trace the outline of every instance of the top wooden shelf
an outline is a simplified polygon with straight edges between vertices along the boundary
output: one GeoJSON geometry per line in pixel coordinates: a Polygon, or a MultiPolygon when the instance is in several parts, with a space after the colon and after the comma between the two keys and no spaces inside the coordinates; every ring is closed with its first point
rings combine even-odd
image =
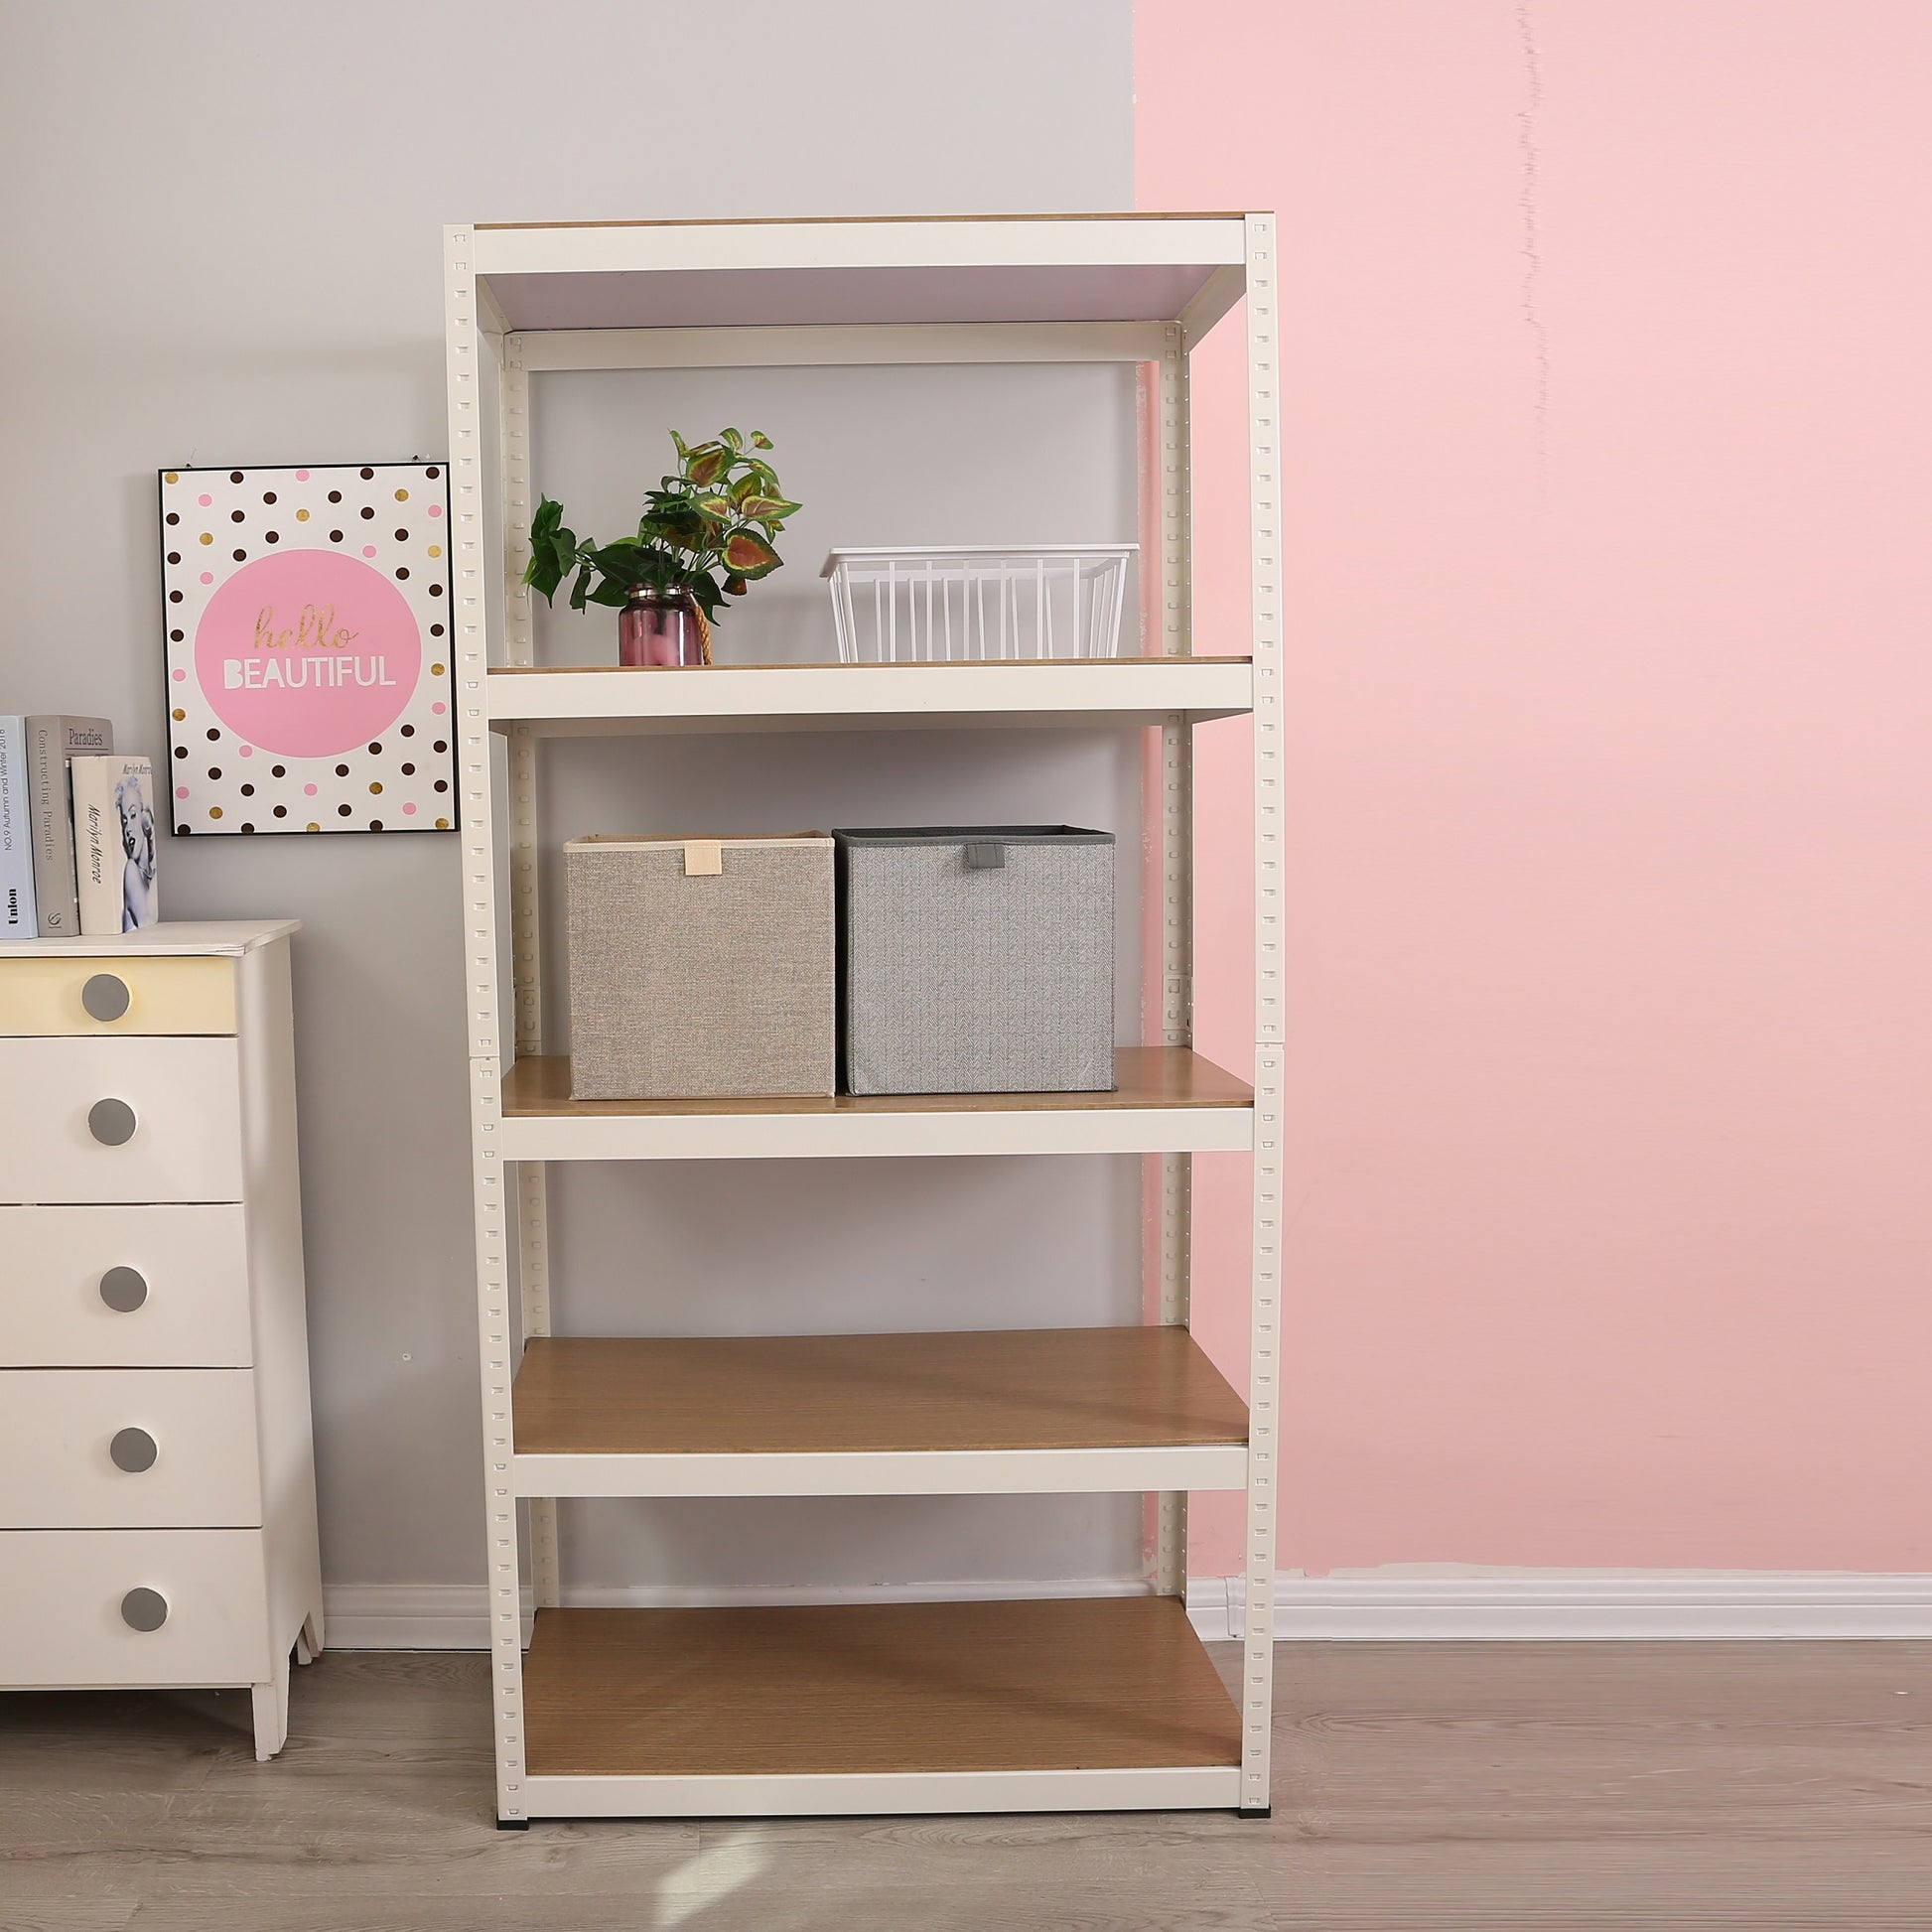
{"type": "Polygon", "coordinates": [[[507,331],[1014,323],[1188,322],[1202,331],[1238,300],[1245,276],[1246,232],[1241,214],[1094,214],[763,221],[479,224],[452,228],[507,331]]]}
{"type": "Polygon", "coordinates": [[[1192,723],[1242,714],[1253,709],[1253,668],[1248,658],[1139,657],[943,663],[822,664],[686,668],[493,668],[487,678],[487,708],[494,730],[525,726],[540,735],[1097,725],[1155,726],[1177,714],[1192,723]]]}

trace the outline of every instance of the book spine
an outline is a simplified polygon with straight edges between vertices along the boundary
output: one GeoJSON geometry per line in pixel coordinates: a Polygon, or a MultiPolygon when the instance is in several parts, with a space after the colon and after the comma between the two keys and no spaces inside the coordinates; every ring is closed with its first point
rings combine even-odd
{"type": "Polygon", "coordinates": [[[118,760],[94,757],[75,757],[69,760],[79,930],[84,937],[117,936],[123,929],[122,868],[113,792],[118,760]]]}
{"type": "Polygon", "coordinates": [[[70,756],[107,754],[113,750],[111,727],[105,719],[44,714],[27,718],[28,761],[35,888],[40,936],[69,938],[79,933],[74,842],[72,834],[68,763],[70,756]]]}
{"type": "Polygon", "coordinates": [[[18,716],[0,716],[0,938],[32,938],[39,935],[34,885],[32,815],[26,771],[26,720],[18,716]]]}
{"type": "Polygon", "coordinates": [[[65,720],[58,717],[38,717],[28,719],[28,759],[34,875],[41,937],[72,937],[78,932],[78,911],[68,788],[65,720]]]}

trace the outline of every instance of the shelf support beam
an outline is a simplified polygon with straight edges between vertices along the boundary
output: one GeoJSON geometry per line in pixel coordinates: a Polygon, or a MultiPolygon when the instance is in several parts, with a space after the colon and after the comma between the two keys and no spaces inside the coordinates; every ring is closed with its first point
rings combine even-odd
{"type": "Polygon", "coordinates": [[[1273,1584],[1278,1513],[1285,1081],[1283,968],[1284,749],[1282,739],[1280,450],[1275,223],[1272,213],[1247,216],[1247,360],[1251,516],[1252,617],[1255,700],[1253,731],[1256,861],[1256,1077],[1253,1170],[1253,1239],[1250,1335],[1250,1444],[1242,1664],[1238,1699],[1242,1721],[1241,1810],[1269,1809],[1273,1664],[1273,1584]]]}
{"type": "Polygon", "coordinates": [[[560,330],[523,332],[509,339],[525,369],[533,371],[631,369],[1159,361],[1170,324],[1073,322],[560,330]]]}
{"type": "Polygon", "coordinates": [[[489,1663],[499,1821],[526,1818],[520,1589],[516,1502],[510,1478],[513,1444],[510,1392],[515,1344],[509,1306],[509,1219],[501,1133],[501,1082],[489,729],[485,694],[491,615],[499,581],[486,557],[483,397],[501,379],[496,357],[502,345],[476,279],[473,230],[456,224],[445,229],[446,338],[451,486],[452,636],[460,817],[462,920],[470,1063],[472,1150],[490,1644],[489,1663]]]}
{"type": "MultiPolygon", "coordinates": [[[[510,808],[509,865],[512,975],[517,1056],[542,1051],[541,961],[536,735],[521,725],[512,731],[508,749],[510,808]]],[[[510,335],[503,344],[499,403],[505,662],[523,667],[534,664],[533,594],[522,580],[529,555],[529,530],[533,508],[530,472],[528,382],[520,337],[510,335]]],[[[546,1167],[539,1162],[517,1165],[518,1276],[523,1339],[551,1333],[546,1167]]],[[[527,1503],[531,1582],[536,1606],[555,1607],[561,1597],[556,1503],[546,1496],[527,1503]]]]}
{"type": "MultiPolygon", "coordinates": [[[[1158,584],[1161,654],[1169,659],[1192,655],[1189,362],[1181,325],[1165,326],[1156,378],[1159,442],[1156,477],[1160,522],[1158,584]]],[[[1160,736],[1161,869],[1159,909],[1161,954],[1161,1044],[1186,1047],[1192,1043],[1192,727],[1183,714],[1167,718],[1160,736]]],[[[1187,1325],[1190,1313],[1192,1157],[1184,1152],[1159,1156],[1160,1321],[1170,1325],[1187,1325]]],[[[1163,1594],[1185,1595],[1188,1495],[1183,1491],[1161,1492],[1156,1508],[1155,1583],[1163,1594]]]]}

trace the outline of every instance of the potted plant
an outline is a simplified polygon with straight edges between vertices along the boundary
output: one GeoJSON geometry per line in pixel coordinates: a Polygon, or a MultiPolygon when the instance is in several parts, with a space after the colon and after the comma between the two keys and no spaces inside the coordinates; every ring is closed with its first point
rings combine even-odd
{"type": "Polygon", "coordinates": [[[672,431],[679,469],[646,493],[636,533],[603,546],[564,527],[562,503],[543,497],[530,527],[531,556],[522,581],[551,601],[566,576],[576,572],[568,600],[573,611],[592,603],[619,609],[619,658],[625,666],[710,664],[710,622],[730,598],[745,595],[750,583],[782,566],[771,540],[800,505],[783,497],[773,469],[758,454],[774,447],[766,435],[728,428],[712,440],[693,446],[672,431]]]}

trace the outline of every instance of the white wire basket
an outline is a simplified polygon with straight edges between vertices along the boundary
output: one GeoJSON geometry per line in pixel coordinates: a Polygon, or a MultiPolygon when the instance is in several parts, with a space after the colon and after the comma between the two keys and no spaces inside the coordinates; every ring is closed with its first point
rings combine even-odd
{"type": "Polygon", "coordinates": [[[821,574],[829,580],[840,658],[843,663],[929,662],[1117,657],[1128,574],[1140,546],[1130,544],[1012,547],[833,549],[821,574]]]}

